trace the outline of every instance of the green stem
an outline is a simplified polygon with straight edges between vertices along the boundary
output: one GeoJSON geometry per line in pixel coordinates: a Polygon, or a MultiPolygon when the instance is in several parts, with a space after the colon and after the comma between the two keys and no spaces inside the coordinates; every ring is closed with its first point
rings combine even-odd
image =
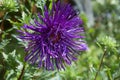
{"type": "Polygon", "coordinates": [[[101,59],[99,67],[94,79],[95,80],[97,79],[98,73],[99,73],[102,66],[104,57],[106,53],[106,49],[104,49],[104,53],[101,59]]]}

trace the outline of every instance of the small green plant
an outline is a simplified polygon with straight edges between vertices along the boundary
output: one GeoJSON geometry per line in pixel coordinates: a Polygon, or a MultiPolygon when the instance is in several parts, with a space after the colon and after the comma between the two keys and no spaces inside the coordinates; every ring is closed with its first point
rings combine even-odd
{"type": "Polygon", "coordinates": [[[99,73],[103,64],[103,60],[107,53],[117,53],[117,45],[118,47],[116,40],[113,38],[109,36],[100,36],[98,39],[97,45],[98,44],[101,49],[102,47],[103,53],[103,54],[101,58],[98,70],[96,73],[94,80],[97,80],[98,73],[99,73]]]}

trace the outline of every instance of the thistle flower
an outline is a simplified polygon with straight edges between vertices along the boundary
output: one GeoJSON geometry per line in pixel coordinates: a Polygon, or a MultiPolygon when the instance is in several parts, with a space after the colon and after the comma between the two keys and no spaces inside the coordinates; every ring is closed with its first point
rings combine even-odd
{"type": "Polygon", "coordinates": [[[37,64],[39,68],[40,67],[43,67],[47,69],[48,70],[61,69],[65,69],[65,64],[66,64],[70,65],[73,60],[74,62],[77,58],[76,57],[81,51],[85,51],[87,49],[86,45],[82,39],[85,37],[81,35],[84,33],[84,29],[82,26],[82,21],[76,13],[76,11],[72,8],[70,4],[63,3],[59,0],[56,3],[53,1],[52,9],[50,10],[47,9],[47,7],[44,7],[44,15],[38,14],[40,21],[39,21],[35,19],[34,22],[34,26],[33,24],[29,25],[25,24],[24,27],[23,25],[24,31],[21,30],[20,32],[21,32],[20,38],[29,43],[25,49],[28,54],[27,55],[25,58],[25,61],[29,62],[31,64],[37,64]]]}

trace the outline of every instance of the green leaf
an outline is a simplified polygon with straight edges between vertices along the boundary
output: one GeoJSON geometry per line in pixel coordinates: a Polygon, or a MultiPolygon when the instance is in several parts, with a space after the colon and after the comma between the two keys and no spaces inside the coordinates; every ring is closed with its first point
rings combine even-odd
{"type": "Polygon", "coordinates": [[[15,12],[19,10],[17,9],[18,7],[17,8],[18,5],[16,0],[2,0],[1,4],[2,2],[2,4],[0,8],[0,10],[4,11],[3,10],[10,12],[13,11],[15,11],[15,12]]]}
{"type": "Polygon", "coordinates": [[[3,50],[5,46],[9,43],[11,39],[7,39],[3,40],[0,44],[0,51],[2,48],[3,50]]]}
{"type": "Polygon", "coordinates": [[[43,13],[44,10],[44,6],[46,2],[46,0],[35,0],[36,2],[36,6],[42,10],[43,13]]]}
{"type": "Polygon", "coordinates": [[[81,12],[80,17],[82,20],[85,26],[86,24],[87,26],[88,19],[86,15],[84,14],[86,13],[82,13],[81,12]]]}

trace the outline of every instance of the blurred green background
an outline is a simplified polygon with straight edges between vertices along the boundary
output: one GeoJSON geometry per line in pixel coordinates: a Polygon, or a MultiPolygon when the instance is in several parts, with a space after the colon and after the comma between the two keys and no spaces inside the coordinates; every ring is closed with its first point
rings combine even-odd
{"type": "Polygon", "coordinates": [[[59,70],[52,71],[48,71],[35,67],[24,62],[24,57],[26,54],[24,51],[24,44],[21,40],[17,38],[18,34],[17,32],[24,23],[29,24],[31,23],[36,16],[38,12],[42,13],[44,11],[43,8],[44,4],[45,4],[51,8],[52,3],[52,0],[0,0],[0,80],[120,80],[120,28],[120,0],[63,0],[67,3],[68,3],[72,4],[74,8],[80,11],[80,15],[81,19],[84,21],[85,32],[86,38],[85,38],[89,48],[86,52],[82,52],[79,58],[76,62],[73,62],[71,66],[66,66],[66,70],[64,71],[57,71],[59,70]]]}

